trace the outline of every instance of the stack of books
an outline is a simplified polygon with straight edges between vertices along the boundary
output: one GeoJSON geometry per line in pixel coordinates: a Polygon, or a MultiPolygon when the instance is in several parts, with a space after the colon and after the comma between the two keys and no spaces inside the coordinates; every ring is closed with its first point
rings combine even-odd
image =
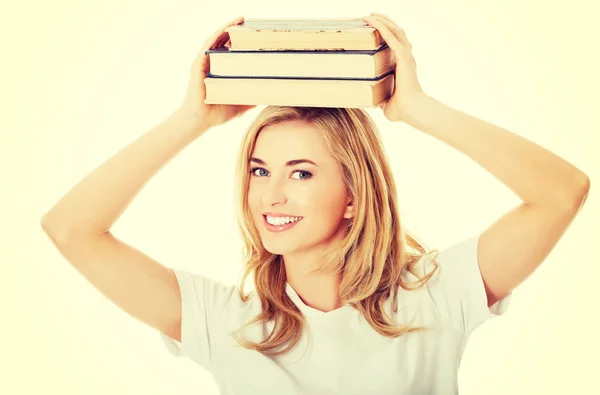
{"type": "Polygon", "coordinates": [[[205,103],[212,104],[274,105],[355,108],[364,107],[375,107],[390,97],[394,89],[394,72],[395,64],[392,52],[377,30],[365,23],[361,18],[346,19],[246,19],[243,24],[232,26],[227,29],[230,38],[225,46],[206,51],[210,64],[210,71],[205,79],[206,93],[205,103]]]}

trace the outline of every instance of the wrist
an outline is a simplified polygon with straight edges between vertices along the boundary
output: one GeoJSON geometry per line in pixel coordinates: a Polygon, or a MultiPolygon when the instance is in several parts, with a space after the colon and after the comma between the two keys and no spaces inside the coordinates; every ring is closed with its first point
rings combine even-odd
{"type": "Polygon", "coordinates": [[[171,115],[171,117],[181,124],[184,129],[190,133],[199,135],[203,133],[211,127],[211,126],[207,119],[200,114],[182,107],[180,107],[174,111],[171,115]]]}
{"type": "Polygon", "coordinates": [[[416,119],[419,118],[419,114],[423,113],[425,107],[430,105],[433,99],[425,93],[421,93],[411,97],[408,101],[401,106],[401,117],[402,121],[409,124],[416,119]]]}

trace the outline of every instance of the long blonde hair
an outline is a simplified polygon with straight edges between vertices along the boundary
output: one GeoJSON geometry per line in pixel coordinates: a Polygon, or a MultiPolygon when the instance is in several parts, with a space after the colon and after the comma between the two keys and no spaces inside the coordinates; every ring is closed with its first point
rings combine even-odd
{"type": "MultiPolygon", "coordinates": [[[[387,337],[397,337],[409,332],[423,331],[427,328],[398,325],[386,312],[382,304],[389,298],[396,299],[399,286],[408,291],[420,289],[432,276],[439,266],[433,259],[434,269],[423,277],[418,275],[415,265],[424,255],[437,254],[437,250],[428,253],[416,239],[404,232],[400,222],[395,182],[379,136],[379,132],[371,118],[363,109],[345,108],[327,108],[270,106],[261,111],[242,139],[236,171],[236,199],[237,222],[243,241],[244,271],[239,290],[240,298],[245,302],[250,295],[244,295],[243,289],[248,275],[254,274],[255,290],[261,302],[262,312],[242,327],[231,333],[238,343],[246,348],[273,355],[287,352],[297,344],[306,326],[305,318],[286,292],[286,274],[281,255],[272,254],[264,248],[249,211],[247,203],[250,166],[249,162],[259,133],[266,126],[286,122],[302,122],[317,128],[321,132],[330,151],[341,165],[347,191],[353,198],[355,214],[348,222],[345,238],[341,242],[331,246],[322,256],[327,263],[320,269],[338,272],[341,280],[339,291],[341,300],[359,311],[377,332],[387,337]],[[236,333],[255,323],[267,324],[272,319],[275,323],[269,336],[259,343],[251,342],[236,333]],[[405,269],[419,279],[414,282],[404,282],[400,276],[405,269]],[[408,251],[407,245],[418,252],[408,251]],[[275,351],[286,344],[285,348],[275,351]]],[[[395,313],[398,305],[393,304],[395,313]]]]}

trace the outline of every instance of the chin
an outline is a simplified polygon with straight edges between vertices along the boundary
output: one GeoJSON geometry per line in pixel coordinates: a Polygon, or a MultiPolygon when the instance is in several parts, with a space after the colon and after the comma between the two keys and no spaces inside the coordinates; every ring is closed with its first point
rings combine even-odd
{"type": "MultiPolygon", "coordinates": [[[[263,247],[269,252],[276,255],[282,255],[287,254],[291,252],[291,250],[283,247],[284,246],[271,245],[268,243],[264,243],[263,241],[263,247]]],[[[276,244],[278,243],[274,243],[272,244],[276,244]]]]}

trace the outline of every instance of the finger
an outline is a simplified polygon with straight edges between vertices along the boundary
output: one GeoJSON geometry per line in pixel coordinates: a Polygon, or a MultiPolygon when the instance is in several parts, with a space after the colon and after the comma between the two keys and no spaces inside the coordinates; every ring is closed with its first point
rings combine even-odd
{"type": "Polygon", "coordinates": [[[229,40],[229,35],[225,31],[228,27],[244,22],[244,16],[240,16],[236,18],[223,25],[211,36],[206,40],[197,56],[192,65],[192,69],[194,73],[199,72],[208,73],[210,67],[209,58],[205,52],[210,49],[214,48],[213,45],[220,43],[219,39],[223,36],[229,40]]]}
{"type": "Polygon", "coordinates": [[[225,31],[228,27],[236,25],[244,21],[244,17],[240,16],[230,21],[223,25],[212,34],[205,42],[202,48],[205,50],[212,49],[214,45],[222,36],[229,34],[225,31]]]}
{"type": "Polygon", "coordinates": [[[395,25],[394,24],[382,19],[382,23],[393,33],[395,37],[399,39],[399,41],[403,43],[409,50],[412,50],[412,46],[408,39],[407,38],[405,33],[404,30],[395,25]]]}
{"type": "Polygon", "coordinates": [[[391,18],[384,14],[379,13],[375,12],[371,12],[370,15],[373,16],[380,17],[395,25],[397,25],[391,18]]]}
{"type": "Polygon", "coordinates": [[[191,66],[191,72],[193,76],[200,73],[207,73],[210,68],[209,57],[206,55],[204,47],[197,55],[191,66]]]}
{"type": "Polygon", "coordinates": [[[212,47],[215,48],[219,48],[224,46],[229,40],[229,35],[227,34],[219,37],[219,38],[214,44],[212,47]]]}
{"type": "Polygon", "coordinates": [[[401,34],[405,39],[406,37],[406,35],[404,30],[395,22],[391,18],[384,14],[373,12],[371,12],[371,15],[383,19],[383,20],[388,22],[392,25],[396,27],[398,32],[401,32],[401,34]]]}
{"type": "Polygon", "coordinates": [[[412,46],[406,35],[406,32],[395,22],[388,16],[384,14],[377,12],[371,12],[371,16],[381,18],[385,24],[386,21],[390,23],[385,25],[393,32],[396,37],[400,37],[401,35],[402,40],[406,43],[408,47],[412,49],[412,46]]]}
{"type": "Polygon", "coordinates": [[[384,18],[380,17],[374,17],[383,23],[394,35],[398,40],[411,50],[412,50],[412,46],[408,39],[407,39],[405,31],[398,26],[394,23],[384,18]]]}
{"type": "Polygon", "coordinates": [[[406,50],[403,45],[397,37],[387,28],[385,24],[378,19],[374,17],[364,17],[363,19],[369,24],[373,27],[377,29],[380,33],[384,40],[392,50],[395,56],[399,57],[406,52],[406,50]]]}
{"type": "Polygon", "coordinates": [[[213,35],[208,38],[204,44],[203,48],[206,50],[211,49],[217,47],[220,41],[225,38],[229,39],[229,34],[225,30],[231,26],[238,24],[240,18],[236,18],[220,27],[213,35]]]}

